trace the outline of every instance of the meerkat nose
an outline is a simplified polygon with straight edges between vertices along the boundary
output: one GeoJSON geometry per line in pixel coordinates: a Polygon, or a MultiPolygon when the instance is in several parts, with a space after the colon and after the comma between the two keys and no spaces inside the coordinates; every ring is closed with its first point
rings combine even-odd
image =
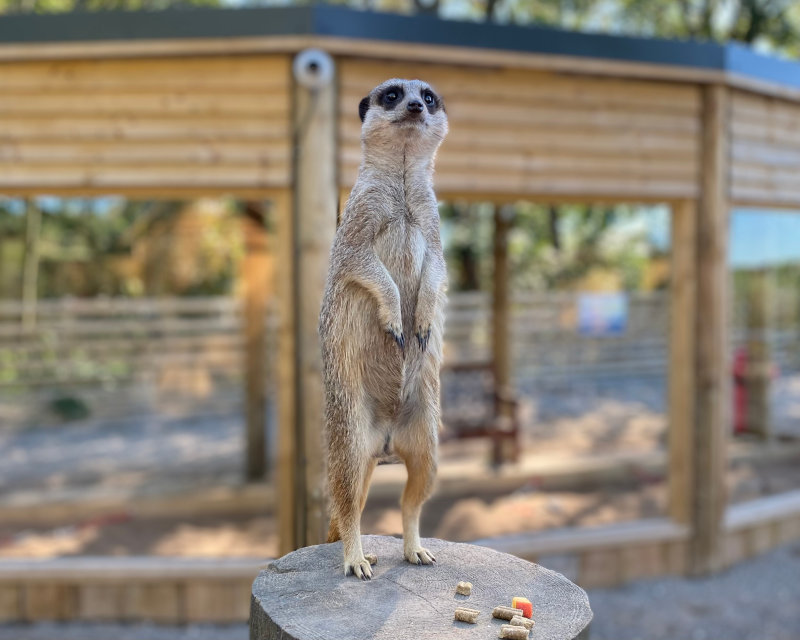
{"type": "Polygon", "coordinates": [[[408,111],[414,113],[421,113],[423,110],[423,104],[419,101],[413,100],[408,103],[407,108],[408,111]]]}

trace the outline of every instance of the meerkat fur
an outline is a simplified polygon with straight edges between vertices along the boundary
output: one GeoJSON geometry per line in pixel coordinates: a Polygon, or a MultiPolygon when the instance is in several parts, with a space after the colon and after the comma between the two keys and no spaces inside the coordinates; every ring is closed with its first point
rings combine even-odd
{"type": "Polygon", "coordinates": [[[431,493],[436,474],[440,401],[440,372],[447,273],[441,244],[438,208],[432,184],[434,157],[449,128],[442,100],[428,84],[418,80],[390,79],[375,88],[360,102],[362,162],[333,243],[320,320],[325,396],[325,428],[331,520],[328,541],[343,540],[344,572],[368,581],[373,575],[361,545],[360,520],[374,467],[381,459],[397,455],[405,464],[409,475],[401,500],[405,560],[419,565],[435,563],[434,555],[420,544],[419,525],[421,506],[431,493]]]}

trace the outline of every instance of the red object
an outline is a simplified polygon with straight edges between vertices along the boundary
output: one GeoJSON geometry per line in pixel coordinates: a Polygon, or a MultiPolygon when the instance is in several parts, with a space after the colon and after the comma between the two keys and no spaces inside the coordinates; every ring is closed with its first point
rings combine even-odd
{"type": "Polygon", "coordinates": [[[521,597],[514,597],[512,601],[512,608],[521,609],[523,612],[523,616],[527,618],[532,618],[532,603],[528,599],[521,597]]]}
{"type": "Polygon", "coordinates": [[[739,434],[747,431],[747,414],[748,396],[746,382],[746,375],[748,363],[748,356],[746,347],[741,347],[735,351],[733,366],[734,392],[734,433],[739,434]]]}

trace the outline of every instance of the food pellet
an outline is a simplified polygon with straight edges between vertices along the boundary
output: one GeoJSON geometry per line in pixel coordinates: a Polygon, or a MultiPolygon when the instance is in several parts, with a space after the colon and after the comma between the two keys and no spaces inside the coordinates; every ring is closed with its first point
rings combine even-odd
{"type": "Polygon", "coordinates": [[[521,609],[505,606],[498,606],[493,609],[492,616],[495,618],[507,620],[509,621],[516,615],[522,616],[523,612],[521,609]]]}
{"type": "Polygon", "coordinates": [[[458,582],[456,589],[456,593],[462,595],[468,596],[471,595],[472,587],[472,583],[466,582],[460,581],[462,582],[458,582]]]}
{"type": "Polygon", "coordinates": [[[499,637],[511,640],[528,640],[529,631],[523,627],[510,625],[511,624],[503,624],[500,629],[499,637]]]}
{"type": "Polygon", "coordinates": [[[520,626],[524,627],[529,631],[535,624],[533,620],[529,619],[516,615],[510,620],[510,624],[516,626],[520,626]]]}
{"type": "Polygon", "coordinates": [[[378,561],[376,554],[369,553],[365,553],[367,554],[364,554],[365,559],[369,562],[370,565],[376,565],[378,561]]]}
{"type": "Polygon", "coordinates": [[[512,607],[522,609],[523,613],[523,617],[528,618],[532,618],[532,604],[527,598],[521,597],[514,597],[512,601],[512,607]]]}
{"type": "Polygon", "coordinates": [[[476,624],[480,611],[472,609],[463,607],[458,607],[455,611],[455,620],[466,622],[472,624],[476,624]]]}

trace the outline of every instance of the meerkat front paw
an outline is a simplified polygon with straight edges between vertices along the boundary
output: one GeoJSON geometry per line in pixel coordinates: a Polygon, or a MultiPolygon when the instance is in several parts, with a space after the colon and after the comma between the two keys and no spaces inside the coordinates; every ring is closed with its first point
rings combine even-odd
{"type": "Polygon", "coordinates": [[[345,561],[345,576],[354,575],[364,581],[370,580],[373,576],[369,560],[365,557],[361,557],[361,558],[351,562],[349,561],[345,561]]]}
{"type": "Polygon", "coordinates": [[[415,547],[417,548],[405,549],[404,554],[406,560],[412,564],[423,565],[430,565],[436,562],[436,559],[430,551],[421,547],[415,547]]]}
{"type": "Polygon", "coordinates": [[[425,351],[427,347],[431,333],[431,328],[429,324],[427,327],[417,326],[415,334],[421,351],[425,351]]]}
{"type": "Polygon", "coordinates": [[[404,358],[405,356],[405,339],[400,325],[396,325],[392,323],[386,324],[385,330],[394,340],[400,349],[404,358]]]}

